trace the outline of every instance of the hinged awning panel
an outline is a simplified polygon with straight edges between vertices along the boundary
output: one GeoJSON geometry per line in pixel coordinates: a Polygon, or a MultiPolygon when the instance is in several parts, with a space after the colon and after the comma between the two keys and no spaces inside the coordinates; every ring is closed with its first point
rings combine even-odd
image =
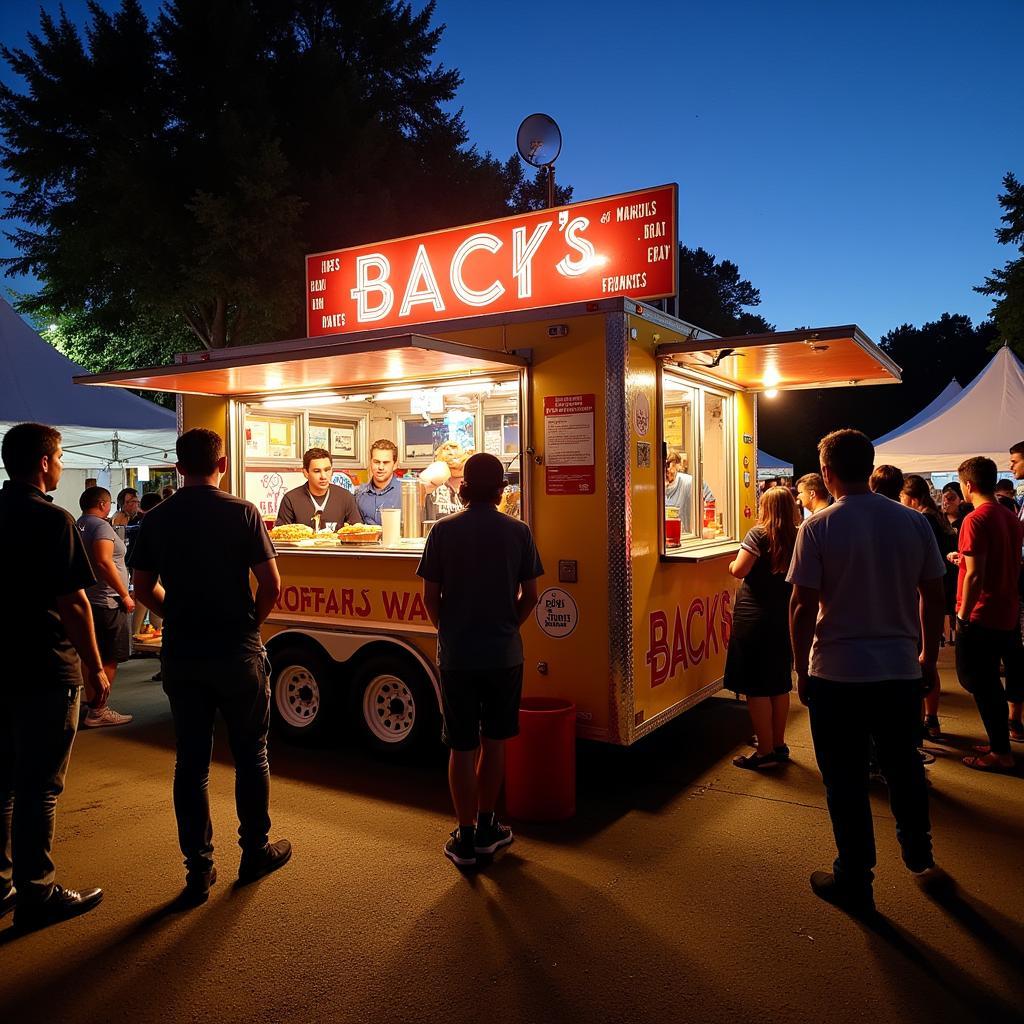
{"type": "Polygon", "coordinates": [[[657,355],[685,368],[691,368],[742,390],[797,389],[890,383],[899,383],[901,369],[876,345],[854,325],[719,338],[713,340],[674,342],[658,346],[657,355]]]}
{"type": "Polygon", "coordinates": [[[278,351],[262,347],[258,353],[241,349],[191,355],[170,366],[74,377],[76,383],[179,393],[223,396],[310,392],[348,387],[361,389],[411,379],[427,380],[493,374],[523,367],[528,363],[522,355],[489,350],[418,335],[405,335],[362,342],[342,342],[305,348],[285,347],[278,351]]]}

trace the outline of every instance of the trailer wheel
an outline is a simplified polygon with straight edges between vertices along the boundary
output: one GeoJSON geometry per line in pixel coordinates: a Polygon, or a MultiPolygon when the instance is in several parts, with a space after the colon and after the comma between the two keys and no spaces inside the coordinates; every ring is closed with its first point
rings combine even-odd
{"type": "Polygon", "coordinates": [[[357,720],[362,734],[368,745],[379,752],[396,755],[412,750],[439,738],[439,715],[434,691],[421,669],[409,659],[399,656],[375,655],[356,667],[352,689],[357,720]]]}
{"type": "Polygon", "coordinates": [[[336,693],[336,670],[329,658],[317,650],[305,645],[293,645],[275,651],[272,656],[271,701],[275,723],[280,731],[290,739],[310,742],[323,737],[330,723],[330,714],[336,693]]]}

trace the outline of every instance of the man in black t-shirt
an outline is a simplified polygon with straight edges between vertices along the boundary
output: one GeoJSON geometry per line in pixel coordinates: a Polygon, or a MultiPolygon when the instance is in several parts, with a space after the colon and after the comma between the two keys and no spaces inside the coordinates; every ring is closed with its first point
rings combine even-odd
{"type": "Polygon", "coordinates": [[[213,834],[207,790],[216,711],[225,719],[235,764],[239,843],[242,849],[239,880],[251,881],[287,863],[292,851],[287,839],[269,843],[269,767],[267,757],[270,697],[269,668],[258,630],[281,593],[275,552],[256,506],[218,489],[227,466],[221,437],[213,431],[194,428],[177,439],[177,466],[185,485],[145,516],[131,558],[137,599],[164,619],[161,671],[175,726],[176,756],[173,791],[180,846],[186,863],[186,899],[204,902],[216,877],[213,859],[213,834]],[[250,588],[250,570],[257,580],[255,598],[250,588]]]}
{"type": "Polygon", "coordinates": [[[76,891],[57,885],[51,855],[57,798],[62,791],[78,723],[81,685],[93,707],[102,708],[110,691],[93,630],[93,620],[85,589],[96,582],[80,533],[69,514],[53,504],[45,492],[55,490],[62,473],[61,435],[53,427],[25,422],[11,428],[2,439],[2,461],[10,477],[0,493],[0,534],[9,539],[5,553],[5,584],[0,590],[0,643],[5,659],[0,675],[0,832],[0,916],[16,905],[15,926],[29,930],[91,910],[103,897],[99,888],[76,891]]]}
{"type": "Polygon", "coordinates": [[[517,734],[524,659],[520,628],[538,602],[537,580],[544,572],[529,526],[496,510],[504,490],[504,467],[495,456],[481,452],[467,459],[459,498],[469,506],[437,522],[429,534],[417,573],[423,580],[423,598],[430,619],[438,631],[438,655],[444,723],[443,740],[451,748],[449,780],[459,826],[444,847],[444,855],[460,867],[475,865],[479,854],[491,854],[512,842],[512,830],[496,820],[494,810],[504,777],[505,740],[517,734]]]}
{"type": "Polygon", "coordinates": [[[279,508],[275,525],[301,524],[306,525],[317,531],[329,529],[335,531],[345,524],[362,524],[362,519],[355,498],[348,490],[331,483],[333,468],[332,458],[329,452],[321,448],[311,448],[305,452],[303,459],[303,473],[307,483],[286,493],[279,508]]]}

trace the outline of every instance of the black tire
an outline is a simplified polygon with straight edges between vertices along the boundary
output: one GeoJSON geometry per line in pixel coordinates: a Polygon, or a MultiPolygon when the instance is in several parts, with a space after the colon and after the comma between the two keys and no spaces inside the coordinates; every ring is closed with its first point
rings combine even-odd
{"type": "Polygon", "coordinates": [[[397,651],[394,655],[382,653],[372,655],[354,667],[352,679],[352,701],[354,715],[361,738],[374,751],[390,756],[400,756],[440,742],[440,716],[434,688],[422,668],[411,658],[397,651]]]}
{"type": "Polygon", "coordinates": [[[338,702],[338,669],[335,663],[320,650],[310,645],[293,644],[271,651],[271,710],[276,730],[290,740],[309,743],[321,741],[334,724],[334,711],[338,702]]]}

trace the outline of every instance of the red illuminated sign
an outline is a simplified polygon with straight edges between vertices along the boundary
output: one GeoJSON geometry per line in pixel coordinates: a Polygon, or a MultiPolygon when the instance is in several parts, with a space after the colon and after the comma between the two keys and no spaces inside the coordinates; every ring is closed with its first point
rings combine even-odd
{"type": "Polygon", "coordinates": [[[677,227],[676,219],[677,189],[675,184],[467,226],[308,256],[306,260],[307,334],[312,337],[383,327],[399,327],[463,317],[623,296],[648,299],[670,296],[676,292],[677,227]]]}

